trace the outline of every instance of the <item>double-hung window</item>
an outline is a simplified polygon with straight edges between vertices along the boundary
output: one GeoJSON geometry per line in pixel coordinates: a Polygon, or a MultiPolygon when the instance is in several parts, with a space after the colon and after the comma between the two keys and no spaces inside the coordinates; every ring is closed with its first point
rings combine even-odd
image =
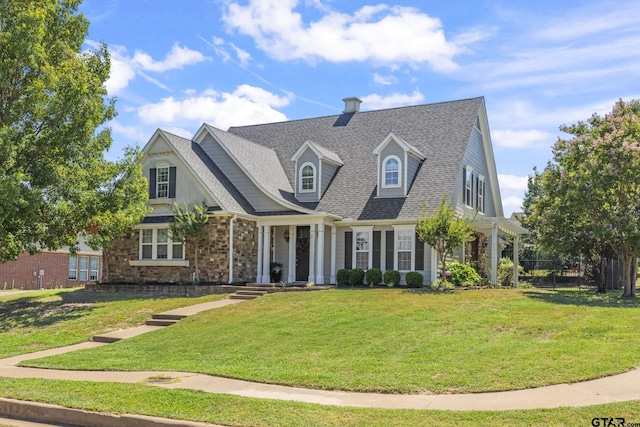
{"type": "Polygon", "coordinates": [[[415,225],[399,225],[393,227],[394,229],[395,240],[394,267],[396,270],[403,271],[411,271],[415,269],[414,264],[415,240],[415,225]]]}
{"type": "Polygon", "coordinates": [[[157,229],[142,229],[140,237],[140,254],[139,258],[142,260],[180,260],[184,259],[184,251],[183,244],[179,242],[172,242],[171,235],[169,228],[159,228],[157,229]]]}
{"type": "Polygon", "coordinates": [[[373,232],[373,226],[359,226],[357,227],[352,227],[353,231],[353,264],[354,268],[359,268],[365,270],[371,269],[373,258],[372,254],[373,244],[372,240],[373,232]]]}
{"type": "Polygon", "coordinates": [[[468,166],[463,170],[464,182],[463,196],[465,206],[473,207],[473,169],[468,166]]]}
{"type": "Polygon", "coordinates": [[[69,260],[69,264],[68,279],[71,280],[76,280],[78,279],[77,272],[78,263],[78,259],[76,255],[70,255],[69,260]]]}
{"type": "Polygon", "coordinates": [[[88,275],[89,257],[87,256],[80,256],[79,259],[79,265],[80,263],[79,272],[79,280],[83,281],[87,281],[88,279],[88,275]]]}
{"type": "Polygon", "coordinates": [[[156,198],[169,198],[169,167],[158,167],[156,174],[156,198]]]}
{"type": "Polygon", "coordinates": [[[478,210],[481,214],[485,212],[485,178],[481,175],[480,174],[478,178],[477,189],[477,204],[478,210]]]}
{"type": "Polygon", "coordinates": [[[99,258],[97,257],[90,257],[90,271],[89,280],[96,281],[99,279],[99,258]]]}

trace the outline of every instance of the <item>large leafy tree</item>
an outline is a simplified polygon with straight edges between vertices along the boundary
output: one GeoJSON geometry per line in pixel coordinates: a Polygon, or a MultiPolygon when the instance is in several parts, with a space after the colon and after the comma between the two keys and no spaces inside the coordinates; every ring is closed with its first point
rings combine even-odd
{"type": "Polygon", "coordinates": [[[527,224],[535,224],[538,243],[544,247],[553,248],[565,253],[572,253],[578,251],[587,256],[597,254],[603,259],[612,251],[622,261],[623,271],[624,296],[635,297],[635,289],[637,258],[640,248],[640,107],[639,101],[625,102],[621,100],[614,105],[612,112],[603,117],[595,113],[588,121],[564,127],[560,129],[574,137],[568,140],[559,139],[554,148],[554,163],[550,163],[540,177],[542,188],[539,195],[533,203],[527,224]]]}
{"type": "Polygon", "coordinates": [[[113,162],[106,160],[105,155],[112,142],[110,130],[104,125],[115,116],[114,99],[108,99],[105,84],[110,72],[110,63],[106,45],[100,45],[92,50],[81,50],[90,23],[76,10],[81,0],[0,0],[0,194],[0,262],[15,258],[25,251],[34,252],[45,248],[54,249],[63,246],[75,246],[78,235],[87,234],[94,245],[106,245],[127,226],[138,223],[145,211],[146,194],[143,176],[137,162],[137,150],[127,150],[123,159],[113,162]]]}
{"type": "Polygon", "coordinates": [[[438,253],[442,277],[445,278],[446,262],[447,258],[453,255],[453,251],[459,248],[465,243],[473,240],[473,233],[469,226],[470,220],[457,216],[455,211],[444,195],[439,208],[429,213],[425,204],[422,218],[418,218],[418,222],[416,230],[419,240],[433,247],[438,253]]]}

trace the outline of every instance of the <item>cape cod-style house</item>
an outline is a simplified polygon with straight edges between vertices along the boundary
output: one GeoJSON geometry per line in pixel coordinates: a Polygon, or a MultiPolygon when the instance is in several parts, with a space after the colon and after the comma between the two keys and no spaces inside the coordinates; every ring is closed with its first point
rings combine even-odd
{"type": "Polygon", "coordinates": [[[359,98],[346,98],[343,114],[324,117],[231,128],[225,131],[203,124],[191,140],[158,129],[143,150],[142,166],[149,181],[149,203],[153,210],[143,222],[116,241],[105,260],[110,280],[179,282],[192,280],[194,249],[172,241],[169,228],[173,203],[193,205],[205,202],[208,207],[210,243],[199,253],[200,281],[224,283],[270,282],[273,263],[281,264],[281,282],[313,282],[317,284],[335,284],[338,269],[378,267],[382,270],[421,271],[427,284],[437,278],[436,252],[416,238],[415,227],[425,205],[430,212],[437,208],[445,194],[460,214],[472,217],[476,239],[455,254],[495,281],[500,250],[508,235],[516,237],[527,230],[504,217],[484,100],[479,98],[362,112],[359,98]]]}

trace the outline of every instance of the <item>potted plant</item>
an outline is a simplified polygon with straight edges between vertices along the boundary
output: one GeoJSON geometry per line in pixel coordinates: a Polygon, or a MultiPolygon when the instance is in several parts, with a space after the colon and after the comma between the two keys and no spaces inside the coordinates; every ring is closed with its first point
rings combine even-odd
{"type": "Polygon", "coordinates": [[[270,273],[270,279],[271,283],[277,283],[281,282],[282,274],[282,268],[283,264],[278,262],[272,262],[270,265],[271,268],[270,273]]]}

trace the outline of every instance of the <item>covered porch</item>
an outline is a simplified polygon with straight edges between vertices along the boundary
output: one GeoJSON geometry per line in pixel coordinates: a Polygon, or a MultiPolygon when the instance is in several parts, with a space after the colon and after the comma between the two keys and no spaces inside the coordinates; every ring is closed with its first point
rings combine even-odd
{"type": "Polygon", "coordinates": [[[290,216],[275,218],[271,217],[267,220],[258,222],[258,240],[257,283],[272,283],[272,268],[281,269],[275,281],[288,283],[301,282],[312,282],[318,285],[335,283],[336,263],[337,228],[332,218],[326,217],[290,216]]]}
{"type": "Polygon", "coordinates": [[[486,218],[475,218],[470,225],[471,229],[488,236],[489,261],[490,279],[493,282],[497,282],[498,278],[497,273],[498,261],[500,257],[501,250],[499,244],[500,236],[512,236],[514,240],[513,260],[514,264],[513,284],[514,288],[518,286],[518,267],[519,263],[518,244],[520,235],[528,233],[528,230],[515,222],[503,217],[490,217],[486,218]]]}

